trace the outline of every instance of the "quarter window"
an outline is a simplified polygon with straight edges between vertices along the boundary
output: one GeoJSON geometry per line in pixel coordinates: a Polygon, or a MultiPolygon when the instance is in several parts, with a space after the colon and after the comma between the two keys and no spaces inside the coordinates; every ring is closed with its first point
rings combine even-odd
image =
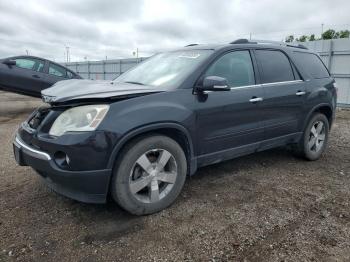
{"type": "Polygon", "coordinates": [[[51,63],[49,67],[49,74],[54,75],[60,77],[66,77],[66,72],[68,71],[62,67],[51,63]]]}
{"type": "Polygon", "coordinates": [[[212,64],[204,76],[217,76],[221,77],[226,78],[230,87],[244,86],[249,85],[254,85],[255,83],[254,72],[251,57],[249,51],[235,51],[224,55],[212,64]]]}
{"type": "Polygon", "coordinates": [[[305,69],[311,76],[312,77],[318,79],[322,78],[326,78],[330,76],[328,71],[327,69],[321,60],[317,55],[311,53],[301,52],[294,52],[294,57],[296,61],[297,64],[305,68],[305,69]]]}
{"type": "Polygon", "coordinates": [[[295,80],[292,68],[289,60],[285,54],[280,51],[272,50],[256,50],[256,55],[258,62],[260,66],[261,78],[262,83],[269,83],[278,82],[291,81],[295,80]]]}

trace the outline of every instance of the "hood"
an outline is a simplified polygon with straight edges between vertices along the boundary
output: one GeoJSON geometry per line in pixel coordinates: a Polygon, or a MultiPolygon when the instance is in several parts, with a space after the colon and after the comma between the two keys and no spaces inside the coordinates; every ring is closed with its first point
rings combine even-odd
{"type": "Polygon", "coordinates": [[[110,81],[92,80],[85,80],[74,79],[70,80],[66,80],[58,82],[51,87],[47,89],[41,91],[43,101],[47,103],[61,103],[73,100],[90,99],[99,99],[130,96],[136,96],[145,94],[162,92],[166,90],[164,89],[157,88],[144,85],[131,84],[127,83],[118,83],[110,81]]]}

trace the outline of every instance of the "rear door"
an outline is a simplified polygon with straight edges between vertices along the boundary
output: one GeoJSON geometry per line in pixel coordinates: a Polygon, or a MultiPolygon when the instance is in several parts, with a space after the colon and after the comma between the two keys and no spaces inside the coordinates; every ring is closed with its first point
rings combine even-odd
{"type": "Polygon", "coordinates": [[[259,103],[252,99],[263,98],[263,91],[261,86],[256,84],[253,63],[249,50],[230,51],[220,57],[208,68],[203,77],[208,76],[217,76],[226,78],[231,88],[231,91],[217,91],[197,95],[197,139],[200,150],[199,165],[206,164],[217,161],[231,158],[235,156],[247,153],[252,152],[257,148],[259,143],[263,138],[262,112],[259,103]]]}
{"type": "Polygon", "coordinates": [[[255,54],[259,68],[260,77],[264,92],[264,100],[261,104],[261,108],[264,113],[263,116],[265,131],[264,139],[267,140],[263,146],[267,147],[274,146],[279,143],[283,143],[299,131],[304,108],[305,96],[305,83],[300,77],[295,67],[291,62],[287,54],[280,50],[266,49],[256,49],[255,54]]]}
{"type": "Polygon", "coordinates": [[[47,78],[49,85],[50,86],[59,81],[66,80],[67,80],[67,70],[63,67],[57,64],[53,63],[50,62],[49,65],[48,70],[48,74],[47,78]]]}

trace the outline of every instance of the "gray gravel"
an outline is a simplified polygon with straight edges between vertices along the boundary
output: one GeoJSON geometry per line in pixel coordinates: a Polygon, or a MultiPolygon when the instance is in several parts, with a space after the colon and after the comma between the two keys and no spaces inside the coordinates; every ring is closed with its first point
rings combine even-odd
{"type": "Polygon", "coordinates": [[[331,134],[328,150],[319,161],[309,162],[294,157],[286,149],[277,149],[255,154],[201,169],[192,177],[187,180],[184,190],[173,206],[157,214],[145,217],[135,217],[123,211],[112,202],[105,205],[92,205],[80,203],[60,196],[50,191],[32,169],[17,166],[12,155],[12,138],[17,127],[35,107],[41,104],[40,100],[12,94],[0,91],[0,261],[350,261],[350,111],[340,111],[331,134]]]}

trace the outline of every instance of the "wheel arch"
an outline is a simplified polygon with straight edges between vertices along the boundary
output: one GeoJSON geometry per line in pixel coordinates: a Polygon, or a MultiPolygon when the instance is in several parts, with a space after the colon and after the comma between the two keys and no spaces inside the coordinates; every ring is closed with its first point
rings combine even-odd
{"type": "Polygon", "coordinates": [[[327,118],[329,123],[329,127],[333,126],[332,125],[333,120],[334,116],[334,112],[332,107],[330,104],[324,103],[316,106],[311,109],[306,118],[303,126],[303,130],[304,130],[313,114],[317,112],[320,113],[324,114],[327,118]]]}
{"type": "Polygon", "coordinates": [[[188,167],[188,174],[193,175],[197,168],[197,164],[194,155],[194,148],[193,144],[192,139],[189,132],[186,128],[179,124],[175,123],[159,123],[155,124],[151,124],[146,126],[139,127],[129,132],[119,140],[117,144],[115,145],[110,158],[108,162],[108,168],[112,169],[116,160],[117,160],[119,152],[130,142],[141,137],[153,134],[158,134],[167,136],[175,140],[181,147],[184,151],[186,156],[188,167]]]}

